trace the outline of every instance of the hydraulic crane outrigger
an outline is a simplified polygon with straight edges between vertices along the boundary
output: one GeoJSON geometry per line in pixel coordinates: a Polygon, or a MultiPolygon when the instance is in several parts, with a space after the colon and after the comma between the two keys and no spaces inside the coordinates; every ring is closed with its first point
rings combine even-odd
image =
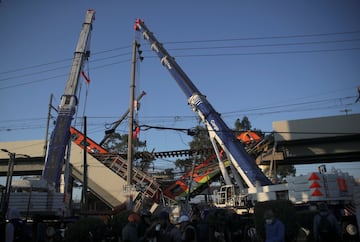
{"type": "Polygon", "coordinates": [[[188,99],[188,102],[193,111],[197,113],[208,128],[209,135],[218,158],[220,168],[225,181],[228,186],[232,184],[231,178],[227,172],[224,162],[220,157],[219,145],[223,149],[229,161],[229,165],[233,172],[232,173],[239,187],[255,187],[257,184],[263,186],[272,184],[271,182],[258,167],[253,159],[248,154],[240,143],[236,138],[234,134],[221,118],[219,114],[207,100],[205,96],[200,92],[190,79],[172,57],[168,53],[149,30],[141,19],[137,19],[134,26],[134,30],[141,32],[145,40],[149,42],[152,50],[157,54],[160,59],[162,65],[166,67],[188,99]]]}

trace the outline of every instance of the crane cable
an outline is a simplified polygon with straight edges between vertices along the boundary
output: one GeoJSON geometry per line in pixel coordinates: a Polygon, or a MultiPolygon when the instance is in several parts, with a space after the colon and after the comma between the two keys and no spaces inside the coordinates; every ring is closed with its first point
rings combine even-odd
{"type": "MultiPolygon", "coordinates": [[[[86,88],[84,102],[82,117],[85,117],[86,107],[87,103],[87,99],[89,90],[90,78],[89,79],[90,73],[89,63],[90,62],[86,61],[86,68],[87,70],[86,75],[84,70],[81,70],[81,75],[84,79],[86,84],[86,88]]],[[[80,85],[78,93],[79,98],[78,98],[80,101],[80,97],[82,92],[82,82],[80,82],[80,85]]],[[[75,122],[74,126],[76,126],[77,116],[78,112],[76,112],[75,121],[73,122],[75,122]]],[[[81,129],[83,129],[83,124],[81,124],[81,129]]]]}
{"type": "Polygon", "coordinates": [[[90,83],[90,72],[89,63],[87,60],[86,64],[87,70],[86,76],[83,70],[82,73],[86,83],[86,87],[85,96],[83,112],[83,116],[84,118],[85,114],[87,102],[88,95],[90,83]]]}

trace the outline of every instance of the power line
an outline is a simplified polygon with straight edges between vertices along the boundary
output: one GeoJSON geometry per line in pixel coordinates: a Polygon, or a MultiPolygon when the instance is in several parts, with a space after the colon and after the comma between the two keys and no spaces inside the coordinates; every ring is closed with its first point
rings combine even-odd
{"type": "Polygon", "coordinates": [[[62,69],[69,68],[69,66],[67,65],[65,66],[63,66],[49,69],[35,72],[14,76],[9,77],[5,78],[1,78],[0,81],[0,82],[7,81],[13,79],[15,79],[25,77],[29,77],[35,75],[42,74],[53,71],[62,69]]]}
{"type": "Polygon", "coordinates": [[[298,50],[290,51],[292,50],[286,51],[272,51],[254,52],[234,53],[230,53],[210,54],[197,54],[181,55],[177,55],[177,57],[211,57],[232,56],[243,56],[266,55],[270,55],[291,54],[300,54],[321,53],[331,52],[348,51],[355,51],[360,50],[360,47],[356,47],[352,48],[341,48],[333,49],[303,50],[298,50]]]}
{"type": "Polygon", "coordinates": [[[9,73],[22,71],[30,69],[33,69],[49,65],[57,64],[63,62],[67,61],[71,61],[72,59],[73,58],[69,58],[65,59],[49,62],[46,63],[33,65],[25,67],[14,69],[6,71],[0,72],[0,76],[1,75],[9,73]]]}
{"type": "MultiPolygon", "coordinates": [[[[302,50],[271,51],[254,52],[232,53],[202,54],[190,54],[177,55],[177,57],[209,57],[230,56],[253,55],[263,55],[286,54],[311,53],[359,50],[360,47],[353,47],[351,48],[338,48],[324,49],[302,50]]],[[[242,45],[228,46],[197,47],[175,48],[172,50],[183,50],[187,51],[192,50],[205,50],[245,48],[254,47],[266,47],[283,46],[302,45],[321,44],[353,42],[360,40],[360,39],[356,38],[351,39],[331,40],[286,43],[242,45]]],[[[194,43],[198,42],[203,43],[220,42],[246,40],[269,39],[297,38],[304,37],[330,36],[360,33],[360,31],[352,31],[350,32],[324,33],[317,34],[297,35],[271,36],[269,37],[256,37],[244,38],[228,39],[206,40],[195,40],[172,42],[167,43],[194,43]]],[[[13,70],[2,72],[0,74],[23,71],[59,63],[70,60],[72,59],[65,59],[21,68],[13,70]]],[[[0,81],[3,81],[31,76],[65,68],[66,67],[62,66],[35,72],[0,79],[0,81]]],[[[123,56],[129,56],[131,52],[126,52],[119,54],[96,59],[91,61],[93,63],[123,56]]],[[[94,53],[94,55],[98,55],[119,50],[130,48],[127,46],[122,47],[105,50],[94,53]]],[[[0,88],[0,90],[39,82],[45,79],[12,85],[6,87],[0,88]]],[[[126,62],[124,61],[120,61],[93,68],[102,68],[116,64],[126,62]]],[[[147,58],[153,58],[152,56],[147,58]]]]}
{"type": "MultiPolygon", "coordinates": [[[[348,51],[356,51],[360,50],[360,46],[359,48],[344,48],[332,49],[310,50],[288,51],[281,51],[259,52],[249,52],[239,53],[205,54],[193,54],[177,55],[177,57],[211,57],[234,56],[238,56],[261,55],[269,55],[292,54],[298,54],[321,53],[329,52],[348,51]]],[[[58,75],[46,78],[39,79],[31,81],[10,85],[4,87],[0,87],[0,90],[3,90],[16,87],[28,85],[56,78],[62,77],[68,75],[66,74],[61,74],[63,75],[58,75]]],[[[92,68],[94,70],[107,67],[118,64],[127,62],[130,60],[129,59],[107,64],[100,66],[96,66],[92,68]]],[[[147,58],[155,58],[153,57],[144,57],[147,58]]],[[[25,74],[23,77],[26,76],[25,74]]]]}
{"type": "MultiPolygon", "coordinates": [[[[0,76],[1,75],[9,73],[23,71],[29,69],[33,69],[45,66],[50,65],[56,64],[64,62],[68,62],[72,60],[72,58],[65,58],[67,59],[63,59],[49,62],[41,64],[32,65],[20,68],[18,68],[6,71],[0,72],[0,76]]],[[[130,46],[126,46],[115,48],[110,49],[96,52],[95,53],[91,53],[91,55],[99,55],[104,53],[111,52],[124,49],[127,49],[132,46],[128,45],[130,46]]]]}
{"type": "Polygon", "coordinates": [[[276,39],[299,38],[302,38],[326,36],[349,35],[347,34],[359,34],[360,30],[356,30],[354,31],[335,32],[325,33],[321,33],[305,34],[285,35],[266,36],[260,37],[253,37],[233,38],[226,39],[196,40],[175,41],[167,42],[164,43],[168,44],[191,43],[195,43],[214,42],[235,41],[252,40],[276,39]]]}
{"type": "Polygon", "coordinates": [[[356,42],[360,41],[360,37],[355,39],[334,40],[328,41],[321,41],[301,42],[285,43],[265,44],[242,45],[219,46],[201,47],[194,47],[174,48],[168,50],[176,50],[174,51],[181,50],[199,50],[220,49],[225,49],[242,48],[267,47],[288,46],[309,45],[322,44],[337,43],[356,42]]]}
{"type": "MultiPolygon", "coordinates": [[[[357,96],[347,96],[342,98],[331,98],[305,102],[294,103],[282,105],[276,105],[250,109],[239,110],[221,113],[221,117],[237,116],[241,116],[241,114],[248,115],[254,115],[253,111],[263,111],[255,113],[257,115],[267,115],[275,113],[286,112],[290,113],[291,112],[307,111],[320,110],[338,107],[339,105],[314,107],[314,105],[318,103],[328,103],[332,101],[341,99],[345,100],[354,98],[357,96]],[[301,108],[300,107],[305,105],[309,105],[311,106],[301,108]],[[299,107],[295,109],[294,107],[299,107]]],[[[149,125],[149,123],[163,123],[167,120],[172,123],[175,119],[178,122],[187,122],[190,120],[195,120],[197,123],[198,117],[197,115],[189,116],[141,116],[141,120],[144,120],[139,125],[143,127],[143,131],[151,128],[153,129],[166,130],[170,130],[182,132],[187,132],[190,128],[180,128],[168,127],[153,125],[149,125]]],[[[20,130],[45,128],[44,118],[32,118],[34,119],[4,120],[0,121],[2,123],[9,123],[12,125],[8,126],[4,125],[0,126],[0,132],[20,130]],[[42,121],[41,124],[29,124],[30,121],[42,121]],[[26,122],[23,124],[15,125],[13,124],[17,122],[26,122]]],[[[118,118],[114,116],[88,116],[88,120],[98,120],[109,119],[113,120],[118,118]]],[[[87,126],[94,127],[104,127],[104,122],[89,122],[87,126]]],[[[81,120],[80,116],[78,119],[81,120]]]]}
{"type": "Polygon", "coordinates": [[[255,108],[239,110],[234,111],[230,112],[222,113],[225,114],[237,113],[246,112],[250,112],[255,111],[272,109],[277,108],[300,106],[307,105],[313,105],[311,106],[312,108],[314,104],[328,103],[335,100],[352,100],[357,96],[345,96],[347,97],[335,98],[330,98],[318,100],[304,102],[285,104],[269,106],[263,106],[255,108]]]}

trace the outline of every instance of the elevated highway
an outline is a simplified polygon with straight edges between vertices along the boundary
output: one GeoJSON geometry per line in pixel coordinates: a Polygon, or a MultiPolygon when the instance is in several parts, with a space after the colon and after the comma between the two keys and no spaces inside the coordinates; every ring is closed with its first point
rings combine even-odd
{"type": "Polygon", "coordinates": [[[290,164],[294,165],[301,164],[344,162],[360,161],[360,114],[348,115],[325,117],[308,119],[280,121],[273,122],[273,134],[272,138],[257,157],[256,160],[257,164],[267,165],[272,161],[277,161],[278,165],[285,164],[290,164]]]}

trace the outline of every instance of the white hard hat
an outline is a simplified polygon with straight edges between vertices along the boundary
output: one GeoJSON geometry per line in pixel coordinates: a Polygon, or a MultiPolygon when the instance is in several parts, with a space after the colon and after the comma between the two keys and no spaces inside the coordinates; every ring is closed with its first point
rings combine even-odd
{"type": "Polygon", "coordinates": [[[189,217],[186,215],[182,215],[179,219],[178,223],[179,221],[179,223],[188,222],[190,221],[189,217]]]}

